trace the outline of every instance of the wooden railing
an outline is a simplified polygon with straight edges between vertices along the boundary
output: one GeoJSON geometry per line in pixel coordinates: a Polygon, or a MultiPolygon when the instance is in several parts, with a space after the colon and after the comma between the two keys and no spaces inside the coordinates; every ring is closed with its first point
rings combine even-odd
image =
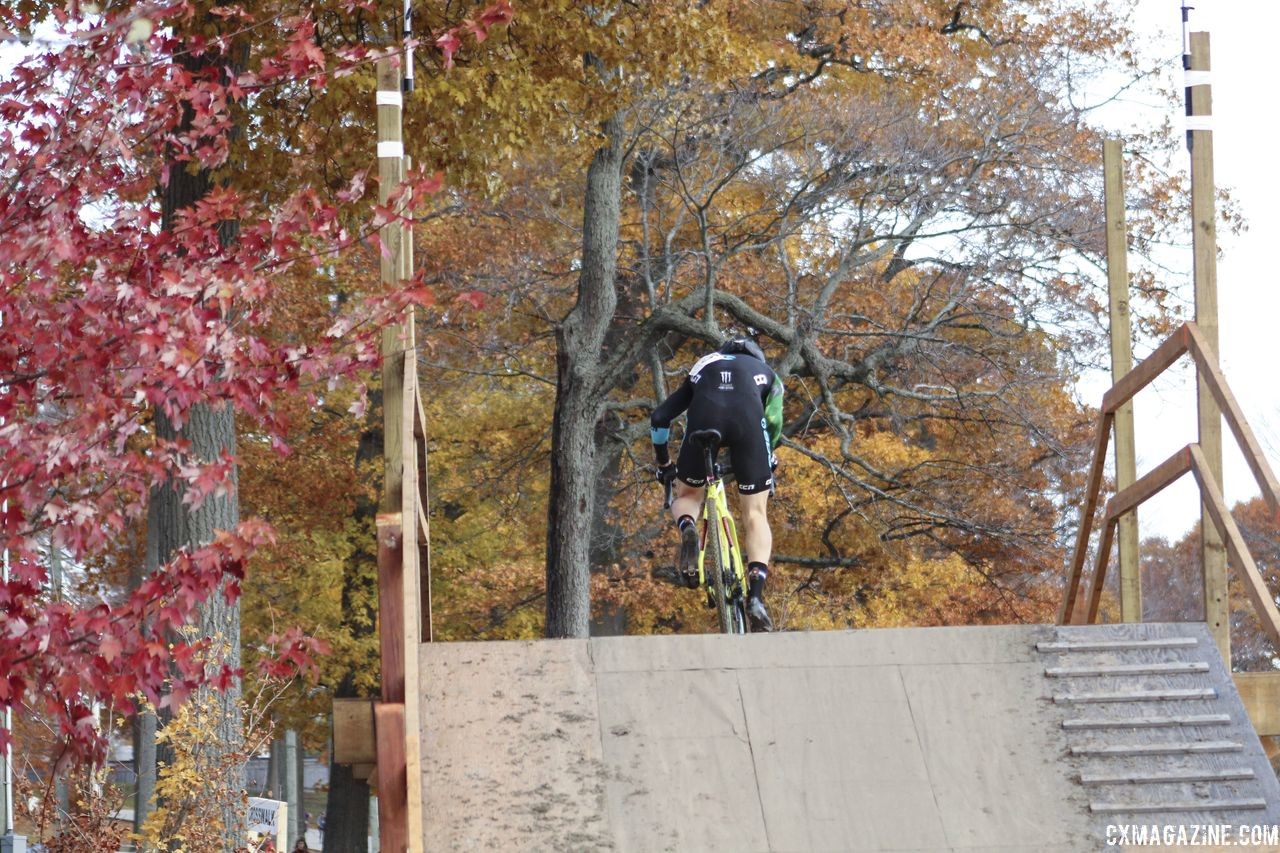
{"type": "Polygon", "coordinates": [[[1216,400],[1257,481],[1273,518],[1280,522],[1279,485],[1218,366],[1216,355],[1194,323],[1186,323],[1104,395],[1082,514],[1065,595],[1058,616],[1059,624],[1096,621],[1118,519],[1190,471],[1197,481],[1205,509],[1221,535],[1263,627],[1275,645],[1280,649],[1280,613],[1227,507],[1222,492],[1198,444],[1187,445],[1130,486],[1115,494],[1107,503],[1101,521],[1102,531],[1084,613],[1077,608],[1077,600],[1100,491],[1106,452],[1116,410],[1188,352],[1197,365],[1200,378],[1216,400]]]}

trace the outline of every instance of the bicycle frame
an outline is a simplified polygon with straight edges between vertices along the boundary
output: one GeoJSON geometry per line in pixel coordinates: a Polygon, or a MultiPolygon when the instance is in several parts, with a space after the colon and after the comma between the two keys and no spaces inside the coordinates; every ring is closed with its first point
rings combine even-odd
{"type": "MultiPolygon", "coordinates": [[[[701,430],[686,436],[685,440],[696,441],[703,450],[707,479],[702,507],[697,568],[699,587],[706,591],[709,606],[716,611],[721,630],[726,633],[748,633],[750,629],[745,610],[748,587],[744,561],[739,547],[735,522],[729,510],[720,466],[716,463],[721,435],[717,430],[701,430]],[[708,561],[708,543],[714,539],[715,544],[708,561]],[[715,568],[718,564],[723,568],[718,577],[715,568]]],[[[672,502],[672,483],[667,481],[665,507],[670,507],[672,502]]]]}
{"type": "Polygon", "coordinates": [[[723,536],[716,538],[721,547],[721,553],[724,564],[732,567],[734,577],[742,595],[746,596],[748,587],[737,536],[736,523],[727,506],[727,498],[723,480],[707,478],[706,494],[701,515],[699,551],[697,562],[700,586],[710,589],[711,584],[706,575],[708,529],[712,506],[716,509],[715,517],[719,520],[723,536]]]}
{"type": "Polygon", "coordinates": [[[728,508],[725,490],[720,468],[716,461],[722,434],[715,430],[699,430],[685,438],[694,441],[702,448],[707,481],[702,510],[702,523],[697,564],[700,585],[707,593],[710,605],[717,613],[717,619],[722,632],[745,634],[750,630],[745,611],[747,581],[736,532],[736,524],[728,508]],[[710,546],[712,559],[708,564],[707,553],[710,546]]]}

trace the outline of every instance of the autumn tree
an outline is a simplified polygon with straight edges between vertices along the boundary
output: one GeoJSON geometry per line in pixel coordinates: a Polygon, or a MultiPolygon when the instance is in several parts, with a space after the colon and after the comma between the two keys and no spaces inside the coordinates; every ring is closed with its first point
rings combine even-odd
{"type": "MultiPolygon", "coordinates": [[[[237,132],[246,105],[266,103],[276,91],[305,92],[323,84],[325,74],[363,67],[367,49],[315,51],[310,20],[272,18],[271,39],[240,66],[226,54],[238,45],[193,30],[211,11],[180,3],[120,10],[48,10],[36,3],[0,10],[0,37],[8,41],[51,14],[0,86],[0,312],[7,326],[0,347],[1,528],[13,575],[0,588],[6,621],[0,651],[0,704],[49,714],[64,745],[62,764],[101,757],[104,741],[91,706],[129,712],[140,694],[160,709],[174,707],[203,685],[226,691],[240,678],[234,657],[210,668],[207,655],[220,643],[239,643],[239,631],[227,625],[186,634],[195,613],[235,605],[249,555],[271,537],[260,520],[237,521],[229,503],[236,490],[235,461],[224,419],[234,409],[266,445],[282,452],[288,427],[284,396],[298,392],[314,403],[327,384],[362,375],[376,360],[376,335],[384,319],[402,311],[409,294],[399,291],[370,300],[355,292],[341,306],[318,294],[313,336],[298,338],[273,332],[273,287],[292,268],[309,268],[312,284],[328,281],[320,259],[343,251],[375,231],[381,220],[350,220],[366,191],[361,174],[346,175],[344,184],[294,185],[289,192],[244,194],[232,181],[237,147],[253,143],[237,132]],[[69,562],[92,570],[122,552],[118,541],[135,535],[150,503],[155,514],[174,513],[168,539],[152,540],[151,568],[133,590],[99,599],[50,601],[46,545],[54,538],[69,562]]],[[[411,185],[426,192],[435,180],[414,174],[411,185]]]]}
{"type": "MultiPolygon", "coordinates": [[[[1174,544],[1160,538],[1143,539],[1140,550],[1144,621],[1204,621],[1203,572],[1200,547],[1201,533],[1198,523],[1174,544]]],[[[1264,671],[1276,668],[1277,651],[1263,627],[1245,588],[1239,567],[1230,564],[1228,578],[1232,668],[1236,671],[1264,671]]],[[[1277,524],[1264,499],[1260,497],[1233,506],[1232,514],[1242,533],[1246,546],[1274,600],[1280,600],[1280,549],[1277,545],[1277,524]]],[[[1116,597],[1113,591],[1110,602],[1114,610],[1116,597]]]]}
{"type": "MultiPolygon", "coordinates": [[[[792,589],[833,595],[818,624],[837,624],[842,606],[882,598],[917,568],[927,585],[953,591],[933,600],[938,619],[1044,618],[1050,611],[1045,580],[1057,568],[1089,422],[1070,391],[1079,369],[1099,354],[1101,220],[1098,139],[1077,86],[1104,67],[1140,76],[1123,23],[1099,4],[919,3],[856,8],[820,3],[687,9],[654,1],[607,11],[540,3],[504,38],[480,46],[486,67],[518,66],[465,105],[459,123],[436,126],[442,144],[507,128],[497,106],[511,85],[550,110],[508,136],[512,167],[462,188],[449,202],[500,251],[474,270],[435,269],[438,280],[489,293],[494,326],[454,352],[469,371],[488,363],[489,382],[510,370],[503,353],[555,336],[555,361],[524,361],[521,368],[555,389],[549,457],[546,632],[556,637],[586,632],[590,564],[633,563],[657,530],[637,520],[657,515],[645,478],[645,413],[677,373],[732,327],[755,326],[789,389],[779,558],[792,589]],[[536,132],[548,141],[536,151],[527,140],[536,132]],[[806,489],[787,503],[788,482],[806,489]]],[[[1136,276],[1146,331],[1160,331],[1171,308],[1146,267],[1136,276]]],[[[1168,208],[1141,205],[1133,220],[1138,255],[1170,229],[1168,208]]],[[[1163,197],[1177,182],[1144,170],[1131,185],[1135,196],[1163,197]]],[[[428,88],[425,97],[444,102],[462,85],[484,86],[463,64],[459,75],[428,88]]],[[[926,605],[907,595],[906,612],[867,619],[903,619],[926,605]]],[[[446,335],[453,316],[441,310],[432,322],[446,335]]]]}

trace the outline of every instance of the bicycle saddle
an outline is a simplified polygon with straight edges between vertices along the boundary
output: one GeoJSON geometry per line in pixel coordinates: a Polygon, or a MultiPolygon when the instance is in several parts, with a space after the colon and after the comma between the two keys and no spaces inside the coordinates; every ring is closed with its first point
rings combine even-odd
{"type": "Polygon", "coordinates": [[[722,441],[722,435],[720,431],[715,429],[701,429],[690,433],[688,437],[696,443],[705,448],[715,448],[719,446],[722,441]]]}

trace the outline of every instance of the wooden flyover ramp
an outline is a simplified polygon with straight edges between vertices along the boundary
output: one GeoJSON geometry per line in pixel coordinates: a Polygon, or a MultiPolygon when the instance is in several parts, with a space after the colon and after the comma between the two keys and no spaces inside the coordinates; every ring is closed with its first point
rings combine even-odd
{"type": "Polygon", "coordinates": [[[426,850],[1038,851],[1097,850],[1107,845],[1107,826],[1268,827],[1280,826],[1280,786],[1204,623],[890,629],[729,637],[712,635],[489,643],[437,643],[420,645],[423,843],[426,850]]]}

